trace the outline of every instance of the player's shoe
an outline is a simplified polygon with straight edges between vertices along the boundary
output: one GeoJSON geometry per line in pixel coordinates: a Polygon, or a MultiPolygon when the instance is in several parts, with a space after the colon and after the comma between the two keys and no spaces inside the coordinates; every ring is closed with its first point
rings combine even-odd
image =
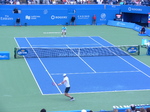
{"type": "Polygon", "coordinates": [[[73,96],[70,100],[70,101],[74,101],[75,99],[73,96]]]}

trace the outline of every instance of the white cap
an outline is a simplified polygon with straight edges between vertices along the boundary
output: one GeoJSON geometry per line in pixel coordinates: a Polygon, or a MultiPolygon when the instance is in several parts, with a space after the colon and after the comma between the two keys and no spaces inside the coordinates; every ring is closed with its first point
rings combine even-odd
{"type": "Polygon", "coordinates": [[[66,76],[68,74],[63,74],[63,76],[66,76]]]}

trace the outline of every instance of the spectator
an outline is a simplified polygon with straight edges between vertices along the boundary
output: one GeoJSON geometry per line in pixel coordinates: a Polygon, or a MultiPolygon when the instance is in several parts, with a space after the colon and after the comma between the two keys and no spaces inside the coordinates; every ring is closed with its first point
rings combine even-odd
{"type": "Polygon", "coordinates": [[[88,112],[84,109],[82,109],[81,112],[88,112]]]}
{"type": "Polygon", "coordinates": [[[71,20],[70,25],[74,24],[75,25],[76,16],[75,18],[74,14],[71,18],[71,20]]]}
{"type": "Polygon", "coordinates": [[[9,0],[5,0],[6,5],[7,4],[10,4],[10,1],[9,0]]]}
{"type": "Polygon", "coordinates": [[[68,2],[66,0],[62,0],[62,3],[65,4],[68,2]]]}
{"type": "Polygon", "coordinates": [[[112,4],[115,5],[119,2],[116,0],[112,0],[112,4]]]}
{"type": "Polygon", "coordinates": [[[49,1],[50,0],[43,0],[43,4],[50,4],[49,1]]]}
{"type": "Polygon", "coordinates": [[[15,13],[19,13],[18,9],[16,8],[12,11],[15,13]]]}
{"type": "Polygon", "coordinates": [[[122,1],[118,4],[123,5],[125,4],[123,0],[120,0],[122,1]]]}
{"type": "Polygon", "coordinates": [[[135,1],[136,5],[141,5],[141,0],[137,0],[135,1]]]}
{"type": "Polygon", "coordinates": [[[140,110],[141,109],[137,108],[136,107],[135,112],[140,112],[140,110]]]}
{"type": "Polygon", "coordinates": [[[86,2],[89,4],[91,4],[91,1],[89,0],[86,2]]]}
{"type": "MultiPolygon", "coordinates": [[[[20,5],[20,2],[17,0],[16,3],[16,5],[20,5]]],[[[18,12],[19,14],[19,11],[18,12]]]]}
{"type": "Polygon", "coordinates": [[[39,4],[39,0],[35,0],[35,4],[39,4]]]}
{"type": "Polygon", "coordinates": [[[13,0],[10,0],[9,3],[9,4],[13,4],[13,0]]]}
{"type": "Polygon", "coordinates": [[[103,0],[102,4],[109,4],[108,0],[103,0]]]}
{"type": "Polygon", "coordinates": [[[147,108],[146,111],[149,112],[150,112],[150,108],[147,108]]]}
{"type": "Polygon", "coordinates": [[[118,112],[118,109],[113,109],[113,112],[118,112]]]}
{"type": "Polygon", "coordinates": [[[145,110],[142,106],[142,108],[140,108],[140,112],[146,112],[146,108],[145,110]]]}
{"type": "Polygon", "coordinates": [[[102,4],[103,0],[97,0],[98,5],[99,4],[102,4]]]}
{"type": "Polygon", "coordinates": [[[96,15],[94,14],[92,18],[92,25],[96,25],[96,15]]]}
{"type": "Polygon", "coordinates": [[[146,31],[144,26],[143,26],[140,32],[140,34],[145,34],[145,30],[146,31]]]}
{"type": "Polygon", "coordinates": [[[132,0],[131,3],[131,5],[136,5],[136,4],[135,0],[132,0]]]}
{"type": "Polygon", "coordinates": [[[39,112],[46,112],[46,109],[41,109],[41,111],[39,112]]]}
{"type": "Polygon", "coordinates": [[[39,3],[42,4],[43,4],[43,0],[40,0],[39,3]]]}
{"type": "Polygon", "coordinates": [[[77,4],[81,4],[81,0],[76,0],[77,2],[77,4]]]}
{"type": "Polygon", "coordinates": [[[15,26],[18,25],[22,26],[21,25],[20,18],[17,18],[16,21],[15,26]]]}
{"type": "Polygon", "coordinates": [[[135,112],[136,106],[133,104],[131,104],[130,108],[131,106],[131,112],[135,112]]]}
{"type": "Polygon", "coordinates": [[[5,0],[2,0],[0,1],[3,6],[5,4],[5,0]]]}
{"type": "Polygon", "coordinates": [[[131,112],[131,109],[127,109],[126,112],[131,112]]]}

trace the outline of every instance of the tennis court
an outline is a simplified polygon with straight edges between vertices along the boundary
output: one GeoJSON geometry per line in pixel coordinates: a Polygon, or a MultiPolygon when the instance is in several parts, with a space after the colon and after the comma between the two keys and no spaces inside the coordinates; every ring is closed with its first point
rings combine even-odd
{"type": "MultiPolygon", "coordinates": [[[[123,52],[118,50],[118,53],[113,56],[104,56],[108,54],[107,53],[102,56],[94,56],[95,51],[91,53],[93,47],[108,46],[113,46],[112,44],[100,37],[92,37],[87,37],[45,37],[15,38],[17,43],[20,48],[29,47],[29,49],[32,49],[37,56],[37,58],[26,58],[26,61],[32,74],[39,89],[43,95],[48,94],[62,94],[64,91],[64,86],[55,86],[51,84],[54,82],[58,83],[62,81],[62,74],[65,73],[70,77],[71,83],[71,93],[89,93],[109,91],[118,91],[141,90],[150,90],[150,77],[149,72],[150,74],[150,68],[144,64],[137,60],[131,56],[119,56],[123,52]],[[70,57],[67,55],[68,53],[65,54],[65,57],[61,57],[65,51],[56,51],[59,53],[58,57],[40,58],[41,57],[39,52],[40,48],[49,48],[47,47],[54,48],[66,48],[70,49],[73,48],[79,48],[90,47],[91,49],[90,53],[91,57],[82,56],[70,57]],[[38,50],[34,50],[35,47],[38,50]],[[142,81],[140,80],[144,80],[144,84],[142,81]]],[[[42,55],[51,55],[46,52],[42,52],[42,55]]],[[[77,54],[72,49],[73,54],[77,54]]]]}
{"type": "Polygon", "coordinates": [[[20,27],[6,26],[1,26],[1,37],[0,35],[1,42],[0,47],[1,51],[10,51],[10,60],[0,60],[0,86],[1,90],[0,94],[1,98],[0,112],[39,112],[42,108],[46,108],[48,112],[51,111],[79,110],[84,109],[92,109],[93,111],[106,110],[112,110],[113,106],[136,104],[150,104],[149,100],[150,92],[147,81],[149,80],[149,69],[150,63],[149,56],[146,55],[146,49],[141,47],[140,51],[140,55],[130,56],[105,56],[83,57],[80,58],[84,59],[82,60],[78,57],[64,57],[38,58],[14,59],[14,47],[20,46],[21,47],[46,47],[55,48],[53,47],[62,48],[68,48],[69,45],[71,48],[78,47],[90,47],[109,46],[113,44],[114,46],[121,45],[140,45],[143,37],[138,36],[137,32],[130,29],[114,27],[110,26],[103,25],[99,26],[85,26],[67,26],[67,37],[63,38],[58,38],[62,35],[58,32],[60,32],[62,26],[24,26],[20,27]],[[56,83],[63,80],[62,73],[67,73],[70,79],[71,83],[71,94],[76,98],[75,102],[71,102],[62,94],[64,90],[64,86],[59,86],[61,91],[60,93],[56,87],[52,85],[52,80],[50,77],[51,75],[56,83]],[[46,70],[42,67],[44,67],[45,66],[50,74],[49,76],[46,70]],[[92,37],[97,42],[91,40],[92,37]],[[85,61],[87,64],[84,63],[83,60],[85,61]],[[122,60],[123,58],[126,62],[122,60]]]}

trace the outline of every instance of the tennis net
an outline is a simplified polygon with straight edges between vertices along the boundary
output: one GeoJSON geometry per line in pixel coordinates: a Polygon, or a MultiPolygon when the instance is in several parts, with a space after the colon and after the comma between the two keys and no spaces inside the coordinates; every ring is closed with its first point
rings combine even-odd
{"type": "Polygon", "coordinates": [[[29,58],[40,58],[57,57],[77,57],[77,56],[81,57],[85,57],[100,56],[122,56],[135,55],[139,55],[140,53],[140,46],[138,45],[123,45],[121,46],[110,46],[94,47],[89,47],[73,48],[68,47],[66,48],[48,48],[44,47],[40,48],[34,47],[33,48],[27,47],[20,47],[22,48],[16,47],[14,50],[14,57],[17,58],[24,58],[22,57],[29,58]]]}

